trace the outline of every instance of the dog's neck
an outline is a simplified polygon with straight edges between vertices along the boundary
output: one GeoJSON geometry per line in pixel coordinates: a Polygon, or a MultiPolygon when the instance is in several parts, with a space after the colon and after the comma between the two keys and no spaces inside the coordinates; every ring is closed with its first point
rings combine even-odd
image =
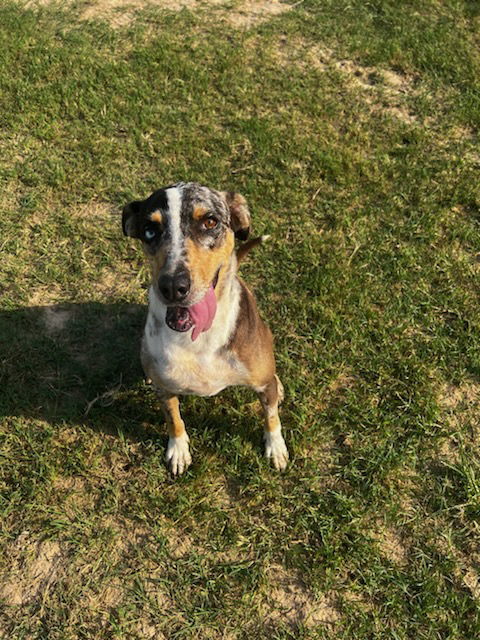
{"type": "Polygon", "coordinates": [[[150,287],[149,298],[149,312],[155,317],[157,326],[161,326],[161,334],[169,339],[195,351],[207,351],[216,350],[227,345],[235,329],[239,312],[241,287],[236,274],[237,270],[237,262],[235,254],[232,255],[216,290],[217,300],[217,310],[211,328],[205,332],[200,334],[194,343],[191,339],[191,330],[184,333],[176,332],[167,326],[165,320],[167,307],[160,299],[153,286],[150,287]]]}

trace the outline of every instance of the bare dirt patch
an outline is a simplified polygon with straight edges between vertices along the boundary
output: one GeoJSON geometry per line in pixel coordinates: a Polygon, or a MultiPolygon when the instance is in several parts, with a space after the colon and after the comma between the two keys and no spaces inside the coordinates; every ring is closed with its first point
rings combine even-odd
{"type": "Polygon", "coordinates": [[[68,561],[68,551],[66,547],[53,540],[35,541],[27,530],[18,537],[13,546],[11,555],[12,559],[9,573],[3,575],[0,581],[0,598],[4,600],[7,605],[23,605],[46,598],[52,587],[64,571],[68,561]]]}
{"type": "Polygon", "coordinates": [[[39,286],[31,290],[30,296],[28,302],[29,306],[43,306],[55,304],[57,302],[61,299],[61,291],[59,287],[55,285],[50,286],[39,286]]]}
{"type": "Polygon", "coordinates": [[[208,0],[208,2],[203,2],[200,0],[99,0],[89,2],[85,9],[81,12],[81,19],[85,20],[89,20],[98,18],[105,19],[114,27],[121,27],[127,25],[133,21],[140,10],[151,7],[177,12],[183,9],[188,9],[192,10],[210,5],[215,7],[221,4],[224,0],[208,0]]]}
{"type": "Polygon", "coordinates": [[[299,576],[287,572],[280,566],[272,566],[268,572],[269,583],[266,589],[266,601],[263,607],[264,618],[269,624],[282,623],[292,627],[303,625],[310,628],[320,625],[334,625],[340,617],[337,609],[330,594],[322,594],[319,598],[310,592],[299,576]]]}
{"type": "Polygon", "coordinates": [[[406,102],[407,97],[415,94],[415,78],[391,70],[383,69],[362,65],[352,60],[337,58],[331,49],[314,44],[300,38],[290,40],[284,37],[279,40],[274,54],[283,66],[293,65],[305,70],[314,69],[323,72],[339,72],[347,86],[353,89],[360,90],[365,101],[369,106],[372,112],[384,113],[412,125],[417,120],[416,116],[410,111],[406,102]]]}
{"type": "Polygon", "coordinates": [[[359,609],[363,612],[371,612],[374,608],[374,603],[368,600],[365,594],[355,591],[351,590],[341,591],[341,598],[343,603],[347,603],[354,606],[359,609]]]}
{"type": "Polygon", "coordinates": [[[122,580],[118,576],[110,579],[95,591],[87,591],[85,598],[83,603],[86,607],[99,621],[99,626],[103,626],[107,624],[110,612],[120,605],[125,596],[125,586],[122,580]]]}
{"type": "Polygon", "coordinates": [[[373,67],[363,66],[350,60],[342,60],[334,63],[334,67],[344,75],[347,82],[363,91],[365,101],[370,105],[373,112],[383,113],[409,124],[415,123],[417,119],[416,115],[410,111],[406,102],[406,98],[414,93],[413,79],[390,70],[377,69],[373,67]]]}
{"type": "Polygon", "coordinates": [[[450,433],[442,440],[439,446],[439,456],[454,464],[459,461],[462,446],[473,446],[476,450],[480,427],[478,418],[480,406],[480,385],[474,381],[466,381],[460,385],[445,384],[440,390],[438,397],[438,403],[442,413],[441,420],[450,433]]]}
{"type": "MultiPolygon", "coordinates": [[[[135,590],[136,609],[128,626],[135,637],[163,640],[164,636],[161,629],[164,613],[175,611],[174,604],[164,586],[165,568],[155,562],[146,561],[141,552],[149,543],[146,529],[136,524],[112,517],[101,523],[113,531],[111,540],[102,533],[101,546],[96,545],[92,539],[92,547],[79,552],[64,543],[51,540],[40,540],[28,531],[24,531],[7,549],[9,564],[4,573],[0,575],[0,598],[5,607],[0,613],[0,623],[8,633],[15,619],[30,612],[33,621],[46,613],[47,617],[59,615],[63,626],[72,629],[82,628],[92,638],[111,630],[112,613],[120,607],[127,596],[132,603],[132,589],[135,590]]],[[[78,479],[72,479],[58,484],[78,488],[78,479]]]]}
{"type": "Polygon", "coordinates": [[[95,506],[99,498],[98,493],[84,478],[76,476],[57,476],[52,482],[52,488],[55,495],[55,499],[59,501],[61,505],[61,509],[65,517],[71,521],[95,512],[95,506]]]}
{"type": "Polygon", "coordinates": [[[447,536],[436,536],[434,543],[439,552],[451,557],[455,560],[456,565],[453,570],[453,575],[457,581],[469,590],[473,598],[480,603],[480,575],[479,571],[480,563],[480,554],[475,551],[469,554],[464,553],[455,546],[447,536]]]}
{"type": "Polygon", "coordinates": [[[398,532],[382,523],[380,523],[372,529],[372,537],[377,544],[381,554],[393,564],[403,566],[407,564],[408,553],[404,542],[398,532]]]}
{"type": "Polygon", "coordinates": [[[337,375],[328,385],[328,389],[332,394],[336,394],[341,393],[348,389],[352,387],[355,381],[355,378],[350,370],[344,370],[337,375]]]}
{"type": "Polygon", "coordinates": [[[459,386],[445,385],[441,390],[439,396],[439,402],[440,406],[448,410],[453,410],[470,406],[480,403],[480,385],[474,382],[466,382],[459,386]]]}
{"type": "MultiPolygon", "coordinates": [[[[148,8],[156,8],[176,12],[186,9],[193,11],[204,9],[208,9],[216,12],[217,16],[236,28],[250,28],[259,23],[264,22],[291,9],[289,4],[275,0],[245,0],[232,7],[225,7],[225,0],[87,0],[80,5],[79,20],[86,20],[100,19],[108,22],[115,28],[124,27],[134,21],[140,10],[148,8]]],[[[29,0],[26,5],[34,8],[52,4],[53,0],[29,0]]]]}
{"type": "Polygon", "coordinates": [[[73,217],[91,220],[104,221],[117,219],[120,220],[121,216],[121,212],[108,203],[94,201],[86,203],[82,203],[72,209],[70,213],[73,217]]]}
{"type": "Polygon", "coordinates": [[[163,640],[167,637],[154,625],[146,620],[140,620],[135,624],[134,628],[134,632],[141,638],[145,640],[163,640]]]}
{"type": "Polygon", "coordinates": [[[480,601],[480,577],[478,571],[471,566],[464,567],[463,576],[463,581],[464,585],[468,588],[477,602],[480,601]]]}
{"type": "Polygon", "coordinates": [[[268,21],[272,17],[276,16],[288,11],[292,8],[289,4],[284,3],[277,0],[247,0],[238,7],[232,10],[228,10],[225,14],[226,20],[233,26],[237,28],[250,28],[262,22],[268,21]]]}
{"type": "Polygon", "coordinates": [[[209,479],[209,483],[205,488],[210,504],[215,507],[223,511],[231,509],[236,505],[229,491],[226,477],[222,475],[216,476],[209,479]]]}
{"type": "Polygon", "coordinates": [[[355,383],[355,377],[352,371],[347,368],[341,371],[324,386],[322,387],[317,407],[321,412],[340,401],[347,391],[353,387],[355,383]]]}
{"type": "Polygon", "coordinates": [[[190,535],[183,531],[179,531],[174,527],[167,527],[167,535],[169,543],[169,552],[172,558],[179,559],[188,555],[197,549],[194,539],[190,535]]]}

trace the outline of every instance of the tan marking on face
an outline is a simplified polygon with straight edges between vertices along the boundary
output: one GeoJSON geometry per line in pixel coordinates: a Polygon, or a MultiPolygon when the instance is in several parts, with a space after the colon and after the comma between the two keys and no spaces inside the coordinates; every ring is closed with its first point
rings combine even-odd
{"type": "MultiPolygon", "coordinates": [[[[234,235],[228,230],[224,242],[220,247],[212,249],[198,245],[188,237],[185,243],[186,248],[187,260],[193,286],[192,289],[196,291],[202,291],[208,288],[212,282],[218,269],[222,265],[226,266],[229,262],[234,249],[234,235]]],[[[219,285],[224,276],[220,272],[219,279],[219,285]]],[[[217,297],[220,292],[217,284],[217,297]]]]}
{"type": "Polygon", "coordinates": [[[153,222],[156,222],[161,224],[163,219],[162,216],[162,215],[159,211],[155,211],[157,212],[152,213],[150,217],[153,222]]]}
{"type": "Polygon", "coordinates": [[[199,220],[204,217],[207,212],[207,208],[204,207],[200,205],[198,205],[194,207],[194,208],[192,216],[195,220],[199,220]]]}

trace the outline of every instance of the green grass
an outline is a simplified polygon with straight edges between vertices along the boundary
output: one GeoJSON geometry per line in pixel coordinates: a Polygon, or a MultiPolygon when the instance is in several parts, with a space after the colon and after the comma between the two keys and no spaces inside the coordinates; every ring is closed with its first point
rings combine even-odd
{"type": "Polygon", "coordinates": [[[202,638],[472,640],[480,634],[478,521],[480,513],[479,413],[480,409],[480,203],[478,137],[480,118],[480,13],[474,1],[369,2],[304,0],[291,10],[241,28],[230,23],[242,6],[198,6],[176,12],[150,7],[115,28],[105,19],[80,20],[85,4],[34,10],[5,1],[0,8],[0,169],[3,191],[0,207],[0,414],[0,636],[11,639],[202,638]],[[173,481],[164,467],[165,430],[153,392],[143,383],[138,354],[148,279],[139,247],[121,235],[120,210],[128,200],[182,178],[240,191],[250,203],[255,233],[272,233],[272,242],[241,266],[275,335],[278,368],[287,393],[281,414],[292,463],[279,476],[262,457],[261,420],[254,395],[232,388],[214,399],[184,398],[181,408],[191,437],[194,464],[182,478],[173,481]]]}

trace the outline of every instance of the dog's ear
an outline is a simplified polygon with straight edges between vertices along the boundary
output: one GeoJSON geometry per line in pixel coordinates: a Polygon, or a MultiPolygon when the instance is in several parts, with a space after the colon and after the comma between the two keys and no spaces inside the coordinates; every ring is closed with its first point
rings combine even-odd
{"type": "Polygon", "coordinates": [[[247,203],[244,197],[238,193],[230,192],[222,192],[230,212],[230,225],[234,232],[237,239],[244,241],[248,238],[250,231],[250,224],[251,218],[247,203]]]}
{"type": "Polygon", "coordinates": [[[124,206],[122,213],[122,225],[123,233],[127,236],[135,238],[140,238],[140,234],[141,232],[139,223],[140,201],[134,201],[124,206]]]}

